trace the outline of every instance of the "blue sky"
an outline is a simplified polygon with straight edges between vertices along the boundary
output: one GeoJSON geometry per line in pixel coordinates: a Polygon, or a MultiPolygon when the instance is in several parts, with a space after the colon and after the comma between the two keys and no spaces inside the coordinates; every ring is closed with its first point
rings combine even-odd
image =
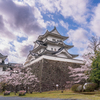
{"type": "Polygon", "coordinates": [[[4,55],[8,55],[8,62],[24,63],[30,50],[32,50],[34,46],[34,42],[37,38],[39,35],[44,34],[47,29],[51,31],[55,25],[60,34],[66,36],[70,36],[68,37],[70,38],[65,41],[63,41],[67,44],[74,45],[74,48],[70,49],[69,52],[73,54],[79,54],[79,56],[80,60],[82,55],[87,52],[87,47],[89,43],[89,39],[94,35],[95,36],[100,37],[100,0],[0,0],[0,52],[4,55]]]}

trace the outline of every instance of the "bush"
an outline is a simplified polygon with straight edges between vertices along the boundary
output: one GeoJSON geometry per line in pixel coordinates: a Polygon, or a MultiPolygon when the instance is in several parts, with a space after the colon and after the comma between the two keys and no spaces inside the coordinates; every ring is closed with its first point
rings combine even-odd
{"type": "Polygon", "coordinates": [[[3,88],[1,82],[0,84],[0,91],[1,93],[3,88]]]}
{"type": "Polygon", "coordinates": [[[19,96],[23,96],[27,93],[26,92],[25,90],[21,90],[20,92],[19,90],[19,96]]]}
{"type": "Polygon", "coordinates": [[[6,95],[10,95],[10,91],[5,91],[4,93],[4,97],[6,95]]]}
{"type": "Polygon", "coordinates": [[[0,82],[0,89],[1,93],[3,91],[5,91],[7,83],[6,85],[4,82],[0,82]]]}
{"type": "Polygon", "coordinates": [[[81,85],[80,84],[76,84],[72,86],[71,89],[72,91],[77,92],[78,92],[77,88],[81,85]]]}
{"type": "Polygon", "coordinates": [[[83,88],[83,85],[79,85],[76,90],[78,92],[82,92],[83,88]]]}
{"type": "Polygon", "coordinates": [[[85,87],[85,92],[91,92],[95,90],[96,88],[97,90],[98,85],[95,83],[90,83],[92,84],[87,84],[85,87]]]}

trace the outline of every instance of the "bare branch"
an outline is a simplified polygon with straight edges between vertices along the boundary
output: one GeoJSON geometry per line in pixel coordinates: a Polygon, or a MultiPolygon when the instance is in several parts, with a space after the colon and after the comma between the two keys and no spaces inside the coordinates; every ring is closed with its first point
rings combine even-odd
{"type": "Polygon", "coordinates": [[[92,36],[90,40],[90,46],[89,44],[88,48],[92,49],[94,53],[97,51],[100,45],[100,38],[96,37],[97,36],[92,36]]]}

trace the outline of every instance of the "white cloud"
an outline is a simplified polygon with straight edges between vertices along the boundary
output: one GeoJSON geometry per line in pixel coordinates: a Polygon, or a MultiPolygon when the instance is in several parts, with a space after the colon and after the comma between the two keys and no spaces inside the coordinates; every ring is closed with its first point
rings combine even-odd
{"type": "Polygon", "coordinates": [[[7,24],[5,24],[4,20],[2,15],[0,15],[0,38],[3,39],[3,38],[7,40],[14,40],[16,38],[14,34],[10,32],[9,28],[5,26],[9,25],[7,24]]]}
{"type": "Polygon", "coordinates": [[[20,63],[24,63],[26,58],[24,57],[22,57],[18,56],[17,52],[11,51],[10,50],[8,57],[8,62],[10,62],[17,63],[15,62],[20,63]]]}
{"type": "Polygon", "coordinates": [[[82,53],[83,53],[86,48],[87,48],[88,44],[88,37],[89,35],[87,31],[81,28],[79,28],[75,30],[70,29],[72,30],[68,30],[70,31],[67,33],[69,37],[68,42],[72,42],[75,48],[76,46],[79,51],[77,52],[82,53]]]}
{"type": "Polygon", "coordinates": [[[59,21],[62,27],[64,27],[67,31],[69,26],[69,25],[66,21],[66,23],[62,20],[59,21]]]}
{"type": "Polygon", "coordinates": [[[67,0],[62,0],[61,2],[61,6],[62,8],[61,13],[65,18],[70,17],[71,17],[76,21],[80,23],[84,22],[85,24],[86,20],[86,16],[87,18],[86,14],[88,10],[87,8],[88,2],[88,0],[69,0],[71,1],[67,0]]]}
{"type": "Polygon", "coordinates": [[[45,13],[49,12],[48,11],[52,13],[55,13],[56,9],[54,2],[58,1],[56,0],[37,0],[39,1],[35,1],[39,3],[39,6],[40,10],[44,12],[45,13]]]}
{"type": "Polygon", "coordinates": [[[100,36],[100,3],[96,6],[98,7],[95,7],[93,16],[90,23],[90,29],[98,36],[100,36]]]}
{"type": "Polygon", "coordinates": [[[53,15],[49,14],[47,16],[52,19],[54,19],[53,15]]]}
{"type": "Polygon", "coordinates": [[[33,6],[35,6],[35,0],[12,0],[15,2],[19,4],[23,4],[23,3],[28,5],[32,7],[33,6]]]}
{"type": "Polygon", "coordinates": [[[13,60],[15,63],[16,61],[14,61],[14,59],[12,59],[14,57],[15,58],[16,56],[17,62],[20,62],[20,63],[22,62],[23,63],[25,62],[26,58],[29,53],[29,51],[33,49],[33,43],[37,39],[38,36],[37,34],[34,34],[34,36],[28,36],[28,39],[26,41],[22,41],[22,43],[19,42],[18,41],[14,41],[14,45],[15,47],[14,47],[15,51],[13,52],[13,54],[11,54],[11,56],[9,58],[11,62],[13,60]],[[15,55],[17,55],[15,56],[15,55]],[[11,58],[10,58],[11,57],[11,58]],[[20,60],[21,59],[21,60],[20,60]]]}
{"type": "Polygon", "coordinates": [[[88,12],[88,8],[87,8],[89,0],[52,0],[54,1],[50,0],[38,0],[40,10],[44,13],[50,12],[51,13],[57,13],[55,14],[59,13],[65,17],[63,18],[71,17],[76,21],[80,23],[83,23],[83,21],[85,25],[86,23],[86,18],[88,17],[87,12],[88,12]]]}
{"type": "Polygon", "coordinates": [[[59,24],[53,21],[46,21],[46,25],[49,26],[56,26],[57,28],[58,25],[59,24]]]}
{"type": "Polygon", "coordinates": [[[33,41],[35,41],[38,35],[41,34],[42,31],[45,26],[46,28],[46,22],[45,24],[42,16],[40,12],[34,5],[29,3],[29,0],[25,0],[21,2],[18,2],[18,0],[0,0],[0,53],[2,53],[4,55],[8,55],[9,61],[10,62],[18,62],[22,63],[26,61],[25,60],[29,52],[33,47],[33,41]],[[26,39],[28,40],[22,41],[22,43],[21,43],[17,41],[17,36],[22,37],[28,38],[26,39]],[[27,4],[28,2],[29,4],[29,5],[27,4]],[[12,45],[11,43],[12,41],[12,45]],[[29,6],[30,5],[32,6],[29,6]]]}
{"type": "MultiPolygon", "coordinates": [[[[9,1],[5,0],[1,0],[0,5],[0,16],[1,14],[3,18],[2,19],[4,23],[8,24],[10,25],[6,27],[6,28],[10,29],[10,33],[14,34],[13,33],[13,30],[16,30],[18,32],[24,33],[28,35],[33,35],[35,32],[35,34],[42,31],[43,26],[41,25],[40,24],[37,20],[42,20],[43,23],[43,21],[42,17],[40,13],[36,7],[33,7],[31,8],[24,3],[22,3],[22,5],[18,3],[14,2],[11,0],[9,1]]],[[[5,24],[4,25],[5,28],[5,24]]]]}
{"type": "Polygon", "coordinates": [[[6,39],[5,40],[1,39],[0,40],[0,53],[2,53],[4,55],[8,55],[10,50],[11,45],[10,45],[6,39]]]}

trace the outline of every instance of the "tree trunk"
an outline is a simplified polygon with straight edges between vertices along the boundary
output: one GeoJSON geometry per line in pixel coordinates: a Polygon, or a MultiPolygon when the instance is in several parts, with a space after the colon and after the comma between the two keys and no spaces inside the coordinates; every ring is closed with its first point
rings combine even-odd
{"type": "Polygon", "coordinates": [[[16,94],[16,86],[14,86],[15,96],[16,94]]]}

